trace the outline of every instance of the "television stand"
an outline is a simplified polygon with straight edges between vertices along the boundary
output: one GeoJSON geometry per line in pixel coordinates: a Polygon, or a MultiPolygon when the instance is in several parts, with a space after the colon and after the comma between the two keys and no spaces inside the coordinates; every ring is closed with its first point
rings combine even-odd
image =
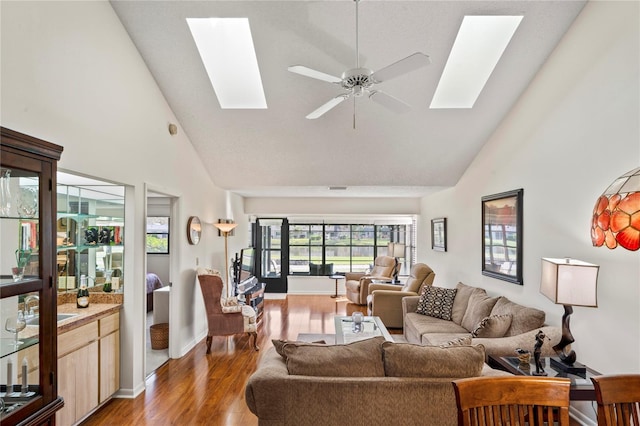
{"type": "Polygon", "coordinates": [[[266,284],[264,283],[258,283],[256,279],[256,284],[246,289],[242,292],[238,293],[238,298],[240,299],[244,298],[245,304],[252,307],[256,312],[256,324],[260,324],[262,318],[264,302],[264,295],[266,284]]]}

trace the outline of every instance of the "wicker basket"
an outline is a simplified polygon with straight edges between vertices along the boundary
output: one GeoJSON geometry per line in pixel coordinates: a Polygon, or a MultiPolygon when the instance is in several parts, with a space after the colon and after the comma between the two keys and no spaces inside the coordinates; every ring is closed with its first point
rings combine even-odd
{"type": "Polygon", "coordinates": [[[150,327],[151,348],[154,350],[164,349],[168,348],[169,338],[169,323],[161,323],[155,324],[150,327]]]}

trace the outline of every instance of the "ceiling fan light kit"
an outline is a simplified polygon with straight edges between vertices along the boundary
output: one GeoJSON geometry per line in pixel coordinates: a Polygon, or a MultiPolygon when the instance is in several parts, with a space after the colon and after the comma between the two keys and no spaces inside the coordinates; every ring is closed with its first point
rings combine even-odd
{"type": "Polygon", "coordinates": [[[362,97],[366,94],[369,99],[397,113],[402,113],[411,109],[408,104],[379,90],[372,89],[375,85],[408,73],[431,63],[429,56],[421,52],[417,52],[407,57],[389,65],[377,71],[372,70],[368,68],[360,67],[359,60],[358,25],[358,4],[360,0],[354,0],[356,7],[356,67],[343,72],[340,78],[300,65],[295,65],[288,67],[288,71],[312,78],[340,85],[346,92],[334,97],[306,116],[307,119],[317,119],[347,99],[354,98],[354,129],[355,127],[355,98],[362,97]]]}

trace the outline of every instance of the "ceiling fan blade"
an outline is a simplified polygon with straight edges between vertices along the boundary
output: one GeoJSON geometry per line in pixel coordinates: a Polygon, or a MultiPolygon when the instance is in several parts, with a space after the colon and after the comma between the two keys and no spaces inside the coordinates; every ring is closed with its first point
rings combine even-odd
{"type": "Polygon", "coordinates": [[[383,92],[374,90],[370,92],[369,98],[373,101],[395,112],[399,113],[403,113],[407,112],[411,109],[410,105],[394,97],[383,92]]]}
{"type": "Polygon", "coordinates": [[[325,81],[333,83],[341,83],[343,79],[315,70],[311,69],[307,67],[299,65],[296,65],[287,67],[288,71],[302,75],[308,77],[325,81]]]}
{"type": "Polygon", "coordinates": [[[311,113],[306,116],[307,119],[316,119],[320,117],[333,108],[348,98],[350,96],[347,94],[341,94],[332,99],[311,113]]]}
{"type": "Polygon", "coordinates": [[[376,82],[383,82],[430,64],[431,62],[429,56],[421,52],[417,52],[411,55],[373,73],[371,76],[376,82]]]}

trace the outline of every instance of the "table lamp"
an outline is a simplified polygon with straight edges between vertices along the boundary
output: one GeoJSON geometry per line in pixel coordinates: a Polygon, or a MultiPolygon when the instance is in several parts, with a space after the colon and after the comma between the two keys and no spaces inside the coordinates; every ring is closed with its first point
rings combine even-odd
{"type": "Polygon", "coordinates": [[[393,283],[398,283],[400,282],[398,278],[399,272],[399,265],[398,258],[405,258],[405,244],[400,243],[396,243],[390,242],[388,245],[388,256],[395,258],[395,263],[393,275],[393,283]]]}
{"type": "Polygon", "coordinates": [[[597,307],[597,278],[599,266],[578,260],[566,258],[562,259],[542,258],[542,272],[540,288],[540,292],[553,302],[564,306],[564,313],[562,319],[562,336],[560,342],[553,347],[558,357],[551,357],[551,365],[557,370],[573,374],[586,374],[586,367],[582,364],[576,362],[576,353],[572,350],[566,353],[566,347],[575,341],[570,330],[570,316],[573,312],[573,306],[597,307]]]}
{"type": "Polygon", "coordinates": [[[231,287],[229,279],[229,268],[228,261],[229,263],[228,250],[228,235],[233,229],[237,227],[238,223],[214,223],[213,226],[217,228],[224,236],[225,254],[225,260],[226,282],[227,289],[226,294],[228,299],[230,296],[230,287],[231,287]]]}

